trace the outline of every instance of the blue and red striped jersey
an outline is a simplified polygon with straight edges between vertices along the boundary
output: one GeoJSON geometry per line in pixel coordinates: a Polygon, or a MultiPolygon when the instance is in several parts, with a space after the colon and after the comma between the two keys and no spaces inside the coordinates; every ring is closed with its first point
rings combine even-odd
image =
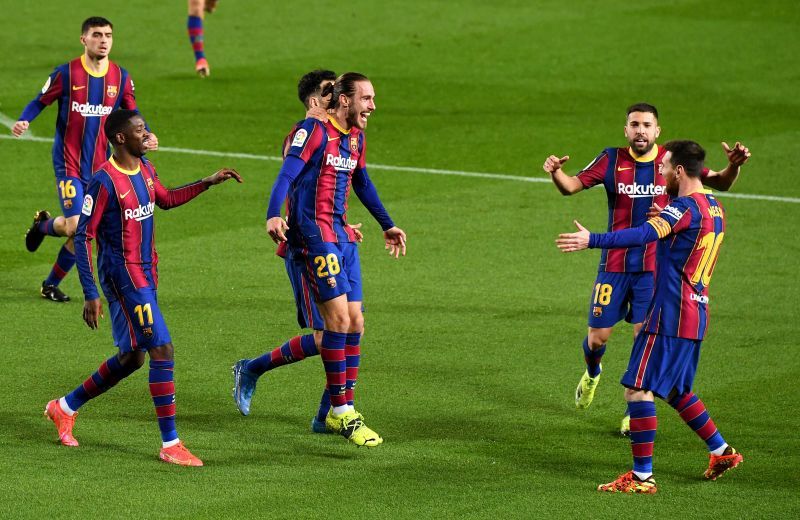
{"type": "Polygon", "coordinates": [[[152,164],[143,157],[136,171],[125,170],[118,166],[112,157],[95,173],[87,189],[74,241],[77,266],[86,299],[90,300],[99,297],[93,278],[92,239],[97,241],[97,265],[99,282],[107,299],[112,300],[124,292],[145,287],[156,289],[158,282],[157,268],[158,258],[155,246],[155,229],[153,217],[155,206],[166,209],[182,205],[206,190],[208,186],[199,181],[174,189],[166,189],[161,183],[152,164]]]}
{"type": "Polygon", "coordinates": [[[287,140],[284,150],[284,156],[294,155],[304,161],[305,166],[290,188],[287,202],[289,231],[287,237],[291,244],[300,246],[320,242],[355,242],[355,235],[347,223],[348,197],[352,187],[353,177],[366,175],[365,157],[366,145],[364,135],[356,126],[345,131],[331,119],[324,123],[310,117],[297,125],[291,135],[291,141],[287,140]]]}
{"type": "Polygon", "coordinates": [[[19,120],[32,121],[44,108],[57,100],[59,109],[52,155],[55,171],[59,174],[79,178],[88,183],[92,175],[109,157],[109,148],[103,126],[106,117],[117,108],[137,110],[134,92],[134,85],[127,71],[109,60],[106,71],[102,74],[91,73],[84,63],[86,57],[82,56],[55,68],[48,78],[39,95],[26,106],[19,120]]]}
{"type": "Polygon", "coordinates": [[[710,192],[695,192],[690,195],[676,198],[669,203],[659,215],[647,221],[656,231],[659,237],[657,259],[658,266],[654,296],[644,326],[646,331],[663,335],[702,341],[708,325],[708,288],[725,232],[725,219],[724,210],[710,192]]]}
{"type": "MultiPolygon", "coordinates": [[[[640,157],[635,155],[630,148],[607,148],[576,176],[586,189],[602,183],[606,190],[608,201],[608,232],[639,226],[647,221],[647,211],[654,202],[664,208],[669,200],[664,179],[658,172],[658,168],[665,153],[664,149],[656,145],[648,154],[640,157]]],[[[602,249],[599,271],[614,272],[646,272],[655,270],[655,244],[651,243],[644,246],[619,249],[602,249]]]]}

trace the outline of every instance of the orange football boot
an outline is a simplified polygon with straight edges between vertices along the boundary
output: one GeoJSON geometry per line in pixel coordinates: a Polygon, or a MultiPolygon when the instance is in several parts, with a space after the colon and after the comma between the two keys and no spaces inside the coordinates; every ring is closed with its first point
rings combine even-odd
{"type": "Polygon", "coordinates": [[[195,69],[197,74],[202,78],[208,77],[210,74],[210,66],[206,58],[202,58],[198,60],[197,59],[195,69]]]}
{"type": "Polygon", "coordinates": [[[602,492],[637,494],[654,494],[658,491],[655,481],[652,476],[643,481],[638,479],[633,473],[633,471],[621,475],[615,480],[609,483],[599,485],[597,489],[602,492]]]}
{"type": "Polygon", "coordinates": [[[71,416],[66,413],[62,410],[58,398],[47,403],[44,413],[45,417],[53,422],[57,429],[60,442],[65,446],[75,447],[79,445],[78,441],[73,437],[72,432],[77,412],[71,416]]]}
{"type": "Polygon", "coordinates": [[[203,466],[203,462],[195,456],[180,442],[179,443],[168,448],[162,448],[160,452],[159,457],[162,461],[173,464],[185,466],[191,466],[198,467],[203,466]]]}
{"type": "Polygon", "coordinates": [[[732,447],[728,446],[723,454],[718,456],[717,455],[709,454],[709,465],[707,469],[704,473],[704,478],[711,480],[715,480],[725,472],[738,466],[743,460],[743,456],[732,447]]]}

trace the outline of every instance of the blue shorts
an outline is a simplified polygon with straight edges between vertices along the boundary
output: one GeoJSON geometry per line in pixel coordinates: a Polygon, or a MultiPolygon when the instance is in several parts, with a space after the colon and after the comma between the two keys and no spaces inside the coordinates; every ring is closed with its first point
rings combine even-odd
{"type": "Polygon", "coordinates": [[[292,285],[298,312],[298,323],[303,329],[308,327],[323,331],[324,324],[316,303],[330,300],[346,293],[348,301],[363,301],[363,291],[360,264],[357,245],[351,242],[314,244],[305,248],[289,247],[285,259],[286,270],[292,285]]]}
{"type": "Polygon", "coordinates": [[[621,380],[621,384],[629,388],[648,390],[663,399],[667,399],[674,388],[680,394],[691,392],[700,354],[701,340],[693,340],[650,333],[643,331],[636,335],[628,367],[621,380]]]}
{"type": "Polygon", "coordinates": [[[588,326],[594,328],[607,328],[612,327],[623,319],[629,323],[643,323],[654,292],[654,276],[652,272],[626,273],[599,272],[592,290],[590,301],[588,317],[588,326]]]}
{"type": "Polygon", "coordinates": [[[145,350],[171,343],[171,338],[162,314],[158,305],[156,291],[149,288],[144,288],[118,294],[117,299],[109,300],[109,309],[111,317],[114,344],[123,352],[130,352],[136,350],[145,350]]]}
{"type": "Polygon", "coordinates": [[[56,175],[56,187],[63,214],[67,218],[80,215],[84,198],[84,194],[86,187],[81,179],[64,175],[56,175]]]}

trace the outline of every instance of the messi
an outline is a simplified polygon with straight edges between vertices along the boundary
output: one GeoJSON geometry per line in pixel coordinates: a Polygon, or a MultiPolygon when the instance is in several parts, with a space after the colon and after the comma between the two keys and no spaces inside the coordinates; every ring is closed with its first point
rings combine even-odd
{"type": "Polygon", "coordinates": [[[134,209],[125,209],[124,214],[124,218],[127,220],[133,219],[137,221],[144,220],[151,217],[153,213],[155,205],[152,201],[146,205],[141,205],[134,209]]]}
{"type": "Polygon", "coordinates": [[[335,156],[332,154],[327,154],[326,161],[326,165],[332,165],[335,169],[340,170],[351,170],[355,169],[357,165],[357,161],[349,157],[335,156]]]}
{"type": "Polygon", "coordinates": [[[640,184],[627,184],[619,182],[618,185],[618,193],[627,195],[631,198],[650,197],[659,195],[663,195],[666,191],[666,186],[657,186],[653,184],[642,185],[640,184]]]}
{"type": "Polygon", "coordinates": [[[87,103],[89,102],[81,104],[73,100],[71,107],[71,111],[80,113],[84,117],[98,117],[105,116],[111,113],[113,107],[100,104],[94,105],[87,103]]]}

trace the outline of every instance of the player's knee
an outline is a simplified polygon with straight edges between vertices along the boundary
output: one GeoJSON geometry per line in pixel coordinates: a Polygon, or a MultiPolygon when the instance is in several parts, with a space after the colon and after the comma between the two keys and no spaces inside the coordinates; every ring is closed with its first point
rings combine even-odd
{"type": "Polygon", "coordinates": [[[149,353],[151,360],[162,361],[172,361],[174,358],[174,351],[172,343],[167,343],[167,344],[152,348],[149,351],[149,353]]]}
{"type": "Polygon", "coordinates": [[[362,333],[363,335],[364,321],[363,314],[359,312],[350,316],[349,332],[354,333],[362,333]]]}
{"type": "Polygon", "coordinates": [[[145,356],[144,352],[140,351],[132,351],[134,352],[119,353],[117,357],[121,365],[133,371],[138,370],[144,363],[145,356]]]}
{"type": "Polygon", "coordinates": [[[74,237],[77,228],[78,220],[77,218],[72,217],[65,220],[64,227],[64,233],[66,237],[70,239],[74,237]]]}
{"type": "Polygon", "coordinates": [[[335,312],[330,314],[327,319],[325,325],[327,330],[338,332],[348,332],[350,325],[350,315],[346,312],[335,312]]]}
{"type": "Polygon", "coordinates": [[[315,345],[318,353],[319,352],[321,351],[322,338],[323,336],[323,331],[319,330],[314,330],[313,334],[315,345]]]}
{"type": "Polygon", "coordinates": [[[588,344],[591,349],[595,349],[600,347],[606,343],[610,337],[611,333],[611,328],[606,328],[600,329],[590,328],[587,339],[588,344]]]}

